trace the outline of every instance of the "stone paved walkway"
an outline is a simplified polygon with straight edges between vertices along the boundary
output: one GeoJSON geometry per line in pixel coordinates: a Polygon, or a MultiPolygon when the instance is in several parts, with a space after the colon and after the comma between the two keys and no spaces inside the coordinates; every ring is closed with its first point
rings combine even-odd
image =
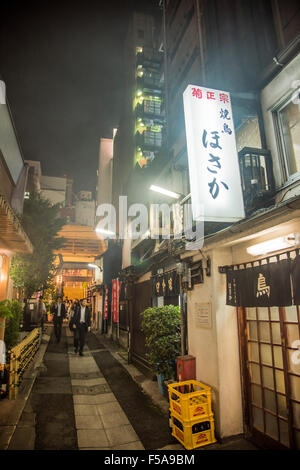
{"type": "Polygon", "coordinates": [[[74,353],[72,333],[67,329],[69,362],[72,387],[77,436],[78,448],[82,450],[143,450],[144,448],[142,444],[109,386],[99,369],[89,349],[85,346],[83,358],[74,353]]]}
{"type": "MultiPolygon", "coordinates": [[[[83,358],[74,353],[73,336],[67,327],[64,327],[61,342],[57,343],[53,333],[51,337],[52,326],[48,326],[40,349],[33,364],[26,373],[21,385],[18,399],[13,401],[2,400],[0,410],[0,449],[19,450],[152,450],[184,451],[184,447],[172,437],[168,424],[168,401],[159,394],[157,385],[143,375],[132,365],[126,363],[117,347],[103,337],[97,338],[95,334],[88,335],[83,358]]],[[[241,437],[197,449],[202,450],[256,450],[255,446],[241,437]]]]}

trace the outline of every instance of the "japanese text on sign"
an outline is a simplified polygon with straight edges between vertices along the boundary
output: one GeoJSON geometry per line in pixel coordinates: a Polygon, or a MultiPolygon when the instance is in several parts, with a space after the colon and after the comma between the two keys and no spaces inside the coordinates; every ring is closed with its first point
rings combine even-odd
{"type": "Polygon", "coordinates": [[[194,220],[234,222],[244,217],[244,208],[236,145],[230,96],[228,92],[189,85],[183,94],[190,179],[191,195],[194,220]]]}

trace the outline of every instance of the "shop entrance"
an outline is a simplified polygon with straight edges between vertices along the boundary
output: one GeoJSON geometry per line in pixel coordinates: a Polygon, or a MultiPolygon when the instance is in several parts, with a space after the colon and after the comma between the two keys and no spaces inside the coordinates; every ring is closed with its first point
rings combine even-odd
{"type": "Polygon", "coordinates": [[[247,434],[259,445],[270,448],[281,448],[300,449],[300,354],[299,349],[300,325],[299,306],[294,305],[287,307],[256,307],[252,308],[238,307],[238,312],[240,339],[240,351],[242,374],[242,381],[244,408],[244,418],[247,434]]]}

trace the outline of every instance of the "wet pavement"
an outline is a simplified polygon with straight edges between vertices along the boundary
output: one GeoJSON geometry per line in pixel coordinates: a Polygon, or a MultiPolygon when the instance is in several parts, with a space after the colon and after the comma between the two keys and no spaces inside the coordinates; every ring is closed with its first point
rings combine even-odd
{"type": "MultiPolygon", "coordinates": [[[[88,333],[83,357],[75,354],[73,346],[73,336],[66,325],[63,329],[61,341],[57,343],[51,326],[48,326],[39,351],[33,364],[23,380],[18,399],[13,401],[5,400],[0,403],[0,449],[16,450],[164,450],[185,451],[184,447],[170,434],[168,410],[168,400],[160,395],[157,384],[132,365],[128,365],[123,351],[116,345],[100,334],[88,333]]],[[[202,447],[196,450],[256,450],[252,443],[238,437],[225,442],[202,447]]]]}
{"type": "Polygon", "coordinates": [[[88,334],[83,357],[74,353],[73,338],[69,330],[65,327],[59,344],[52,333],[43,361],[44,366],[36,380],[10,442],[7,450],[133,450],[156,449],[169,444],[176,443],[170,432],[167,416],[144,394],[125,369],[93,334],[88,334]]]}

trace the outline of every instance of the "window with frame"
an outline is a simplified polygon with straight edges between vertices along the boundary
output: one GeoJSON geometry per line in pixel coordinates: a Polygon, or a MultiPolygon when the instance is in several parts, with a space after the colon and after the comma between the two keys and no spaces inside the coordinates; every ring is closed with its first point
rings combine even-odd
{"type": "Polygon", "coordinates": [[[300,177],[300,110],[299,99],[295,99],[295,94],[293,97],[276,110],[276,117],[281,148],[282,152],[285,176],[288,180],[296,175],[300,177]]]}

